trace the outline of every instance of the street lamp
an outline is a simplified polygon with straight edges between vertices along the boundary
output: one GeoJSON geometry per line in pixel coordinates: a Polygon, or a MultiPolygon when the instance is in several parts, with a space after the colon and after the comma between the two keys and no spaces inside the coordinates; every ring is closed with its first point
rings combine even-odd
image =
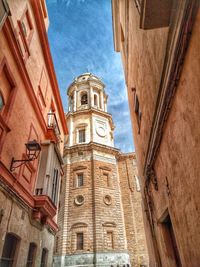
{"type": "Polygon", "coordinates": [[[26,153],[27,159],[21,160],[15,160],[13,156],[10,167],[10,171],[14,171],[14,170],[27,162],[33,161],[38,158],[39,154],[40,154],[41,148],[40,144],[35,140],[31,140],[33,141],[29,141],[25,144],[26,148],[26,153]],[[19,163],[18,165],[14,163],[19,163]]]}

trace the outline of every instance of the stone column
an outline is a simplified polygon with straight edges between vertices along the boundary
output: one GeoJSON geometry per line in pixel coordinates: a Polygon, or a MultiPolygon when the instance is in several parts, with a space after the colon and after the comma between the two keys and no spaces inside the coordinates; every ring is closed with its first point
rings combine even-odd
{"type": "Polygon", "coordinates": [[[107,102],[105,101],[104,107],[104,111],[107,112],[107,102]]]}
{"type": "Polygon", "coordinates": [[[71,112],[72,110],[72,101],[71,96],[68,96],[68,111],[71,112]]]}
{"type": "Polygon", "coordinates": [[[103,111],[104,109],[104,102],[103,95],[103,91],[100,91],[100,107],[103,111]]]}
{"type": "Polygon", "coordinates": [[[93,107],[94,106],[94,102],[93,91],[93,87],[90,87],[90,107],[93,107]]]}
{"type": "Polygon", "coordinates": [[[70,116],[69,127],[69,146],[72,146],[73,144],[73,123],[72,116],[70,116]]]}
{"type": "Polygon", "coordinates": [[[73,96],[74,102],[74,106],[73,111],[76,111],[77,109],[77,92],[78,91],[74,90],[74,98],[73,96]]]}

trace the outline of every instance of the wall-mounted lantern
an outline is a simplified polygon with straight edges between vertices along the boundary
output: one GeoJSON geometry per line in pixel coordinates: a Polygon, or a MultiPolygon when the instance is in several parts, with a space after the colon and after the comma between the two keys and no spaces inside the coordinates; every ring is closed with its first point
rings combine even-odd
{"type": "Polygon", "coordinates": [[[27,162],[33,161],[38,158],[39,154],[40,154],[41,148],[40,144],[35,140],[31,141],[27,141],[29,142],[25,144],[26,148],[26,153],[27,159],[21,160],[17,160],[13,158],[12,159],[10,169],[10,171],[14,171],[14,170],[27,162]],[[20,164],[17,164],[18,163],[20,164]]]}

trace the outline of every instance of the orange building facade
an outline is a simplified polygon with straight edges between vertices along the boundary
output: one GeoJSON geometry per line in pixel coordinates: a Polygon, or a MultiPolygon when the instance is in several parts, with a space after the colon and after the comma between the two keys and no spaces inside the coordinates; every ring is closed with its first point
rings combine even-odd
{"type": "Polygon", "coordinates": [[[118,0],[112,0],[112,7],[115,50],[121,53],[127,88],[132,125],[136,150],[136,154],[144,206],[143,213],[151,267],[200,267],[199,197],[200,182],[199,177],[200,167],[199,162],[200,140],[199,114],[200,110],[199,100],[200,96],[200,44],[199,40],[200,32],[200,14],[199,1],[195,0],[170,1],[118,0]]]}
{"type": "Polygon", "coordinates": [[[21,267],[28,266],[51,266],[55,233],[58,229],[57,223],[57,210],[59,194],[60,180],[62,173],[62,156],[64,137],[67,133],[65,118],[47,37],[48,17],[45,0],[29,0],[7,1],[1,0],[0,5],[0,265],[21,267]]]}

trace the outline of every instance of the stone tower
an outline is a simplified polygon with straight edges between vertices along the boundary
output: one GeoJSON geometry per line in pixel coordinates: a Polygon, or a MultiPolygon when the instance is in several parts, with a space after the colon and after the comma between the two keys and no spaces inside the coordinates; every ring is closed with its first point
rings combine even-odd
{"type": "MultiPolygon", "coordinates": [[[[131,197],[132,193],[132,189],[136,191],[135,180],[135,169],[134,164],[135,158],[135,154],[122,154],[119,150],[114,147],[114,143],[113,136],[114,126],[111,114],[107,113],[107,96],[104,90],[105,86],[99,78],[90,73],[85,73],[75,79],[68,89],[69,105],[66,119],[69,131],[68,141],[66,140],[64,152],[64,170],[65,174],[62,181],[59,214],[58,220],[59,228],[55,243],[55,251],[54,266],[103,266],[108,267],[127,266],[139,266],[133,264],[139,254],[145,261],[145,240],[143,248],[137,256],[135,236],[137,229],[134,219],[139,214],[134,212],[134,201],[131,197]]],[[[142,218],[139,210],[140,218],[140,226],[137,231],[141,232],[142,218]]],[[[140,192],[139,197],[140,202],[140,192]]]]}

